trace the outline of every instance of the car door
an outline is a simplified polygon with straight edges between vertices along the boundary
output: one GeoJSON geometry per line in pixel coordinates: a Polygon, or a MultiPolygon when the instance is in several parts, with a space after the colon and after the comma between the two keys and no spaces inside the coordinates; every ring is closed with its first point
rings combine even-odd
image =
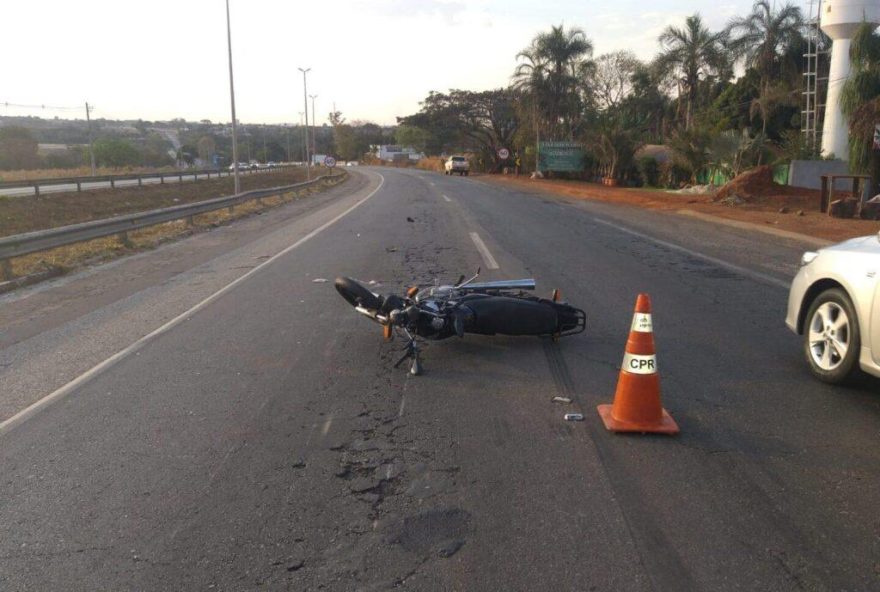
{"type": "Polygon", "coordinates": [[[875,283],[871,309],[870,338],[861,340],[864,343],[870,343],[873,361],[880,366],[880,268],[874,272],[874,279],[875,283]]]}

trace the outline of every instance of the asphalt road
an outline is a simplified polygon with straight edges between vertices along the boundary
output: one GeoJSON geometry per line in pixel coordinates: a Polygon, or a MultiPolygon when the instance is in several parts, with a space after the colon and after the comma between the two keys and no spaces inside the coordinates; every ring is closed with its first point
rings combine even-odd
{"type": "Polygon", "coordinates": [[[789,281],[803,245],[681,216],[511,191],[472,179],[391,169],[362,170],[337,189],[251,219],[0,301],[0,590],[708,590],[880,590],[880,402],[876,380],[854,388],[831,388],[808,377],[796,338],[782,324],[789,281]],[[354,313],[332,289],[334,275],[351,275],[398,292],[411,283],[454,278],[481,265],[486,279],[532,276],[543,293],[559,287],[566,298],[587,311],[587,333],[561,341],[469,336],[426,347],[421,378],[391,367],[402,343],[383,344],[378,328],[354,313]],[[652,295],[664,404],[683,429],[679,437],[623,436],[606,433],[594,407],[611,399],[636,296],[642,290],[652,295]],[[563,413],[583,411],[582,423],[563,422],[563,413]],[[556,394],[574,399],[570,406],[550,402],[556,394]]]}
{"type": "MultiPolygon", "coordinates": [[[[175,183],[193,182],[197,180],[195,175],[184,173],[180,174],[168,173],[163,179],[149,177],[143,178],[140,182],[145,185],[150,185],[164,183],[168,184],[175,183]]],[[[40,195],[46,194],[70,192],[77,192],[77,185],[72,183],[53,185],[40,185],[40,195]]],[[[35,192],[33,187],[0,189],[0,196],[17,197],[33,196],[35,192]]],[[[81,190],[89,190],[111,188],[111,183],[107,181],[99,181],[97,182],[81,182],[81,190]]],[[[118,180],[114,181],[115,188],[133,187],[139,185],[137,178],[127,180],[118,180]]],[[[243,171],[244,174],[252,174],[256,172],[268,172],[268,169],[255,171],[243,171]]],[[[206,174],[200,174],[201,179],[207,179],[206,174]]],[[[216,178],[215,174],[212,178],[216,178]]]]}

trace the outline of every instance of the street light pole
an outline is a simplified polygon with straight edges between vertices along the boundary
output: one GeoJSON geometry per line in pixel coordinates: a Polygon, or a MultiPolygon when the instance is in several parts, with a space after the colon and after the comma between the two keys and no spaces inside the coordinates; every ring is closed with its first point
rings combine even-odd
{"type": "Polygon", "coordinates": [[[96,175],[96,165],[93,146],[93,138],[91,122],[90,115],[90,110],[91,108],[88,102],[86,102],[85,106],[88,128],[89,152],[91,175],[94,176],[96,175]]]}
{"type": "Polygon", "coordinates": [[[300,116],[300,133],[302,141],[300,146],[302,161],[304,164],[306,160],[305,153],[307,149],[306,144],[306,138],[303,120],[304,112],[298,112],[300,116]]]}
{"type": "Polygon", "coordinates": [[[308,134],[308,99],[306,74],[312,69],[310,68],[299,68],[297,69],[303,73],[305,121],[305,152],[307,172],[307,180],[310,180],[311,170],[311,162],[309,157],[308,134]]]}
{"type": "Polygon", "coordinates": [[[230,91],[232,126],[232,145],[233,159],[234,181],[234,192],[236,195],[240,193],[239,164],[237,144],[237,128],[234,93],[233,67],[231,43],[231,31],[229,5],[229,0],[226,0],[227,32],[230,91]]]}
{"type": "Polygon", "coordinates": [[[315,129],[312,134],[312,151],[313,157],[316,152],[316,142],[317,124],[315,110],[315,100],[318,95],[308,95],[312,100],[312,119],[313,125],[315,129]]]}

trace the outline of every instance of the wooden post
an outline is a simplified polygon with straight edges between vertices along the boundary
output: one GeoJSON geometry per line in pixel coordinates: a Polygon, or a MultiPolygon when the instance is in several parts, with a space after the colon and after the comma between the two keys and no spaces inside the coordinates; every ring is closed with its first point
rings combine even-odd
{"type": "Polygon", "coordinates": [[[829,195],[829,180],[827,175],[821,175],[821,186],[820,201],[819,208],[821,213],[827,212],[828,206],[830,202],[829,195]]]}

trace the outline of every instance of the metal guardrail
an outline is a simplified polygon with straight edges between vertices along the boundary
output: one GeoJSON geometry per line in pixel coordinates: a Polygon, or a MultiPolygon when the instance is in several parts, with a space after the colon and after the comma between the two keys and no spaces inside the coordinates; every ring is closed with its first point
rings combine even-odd
{"type": "MultiPolygon", "coordinates": [[[[212,175],[218,178],[233,175],[233,171],[228,169],[196,169],[188,171],[172,171],[153,173],[138,173],[115,175],[65,177],[30,179],[16,181],[0,182],[0,190],[7,189],[33,188],[35,197],[40,197],[40,187],[45,187],[63,185],[76,185],[76,192],[82,192],[82,186],[94,183],[110,183],[111,188],[115,188],[116,182],[138,180],[138,186],[142,186],[144,179],[159,179],[162,185],[167,178],[178,178],[179,182],[183,182],[183,177],[193,177],[196,182],[200,176],[210,179],[212,175]]],[[[243,167],[239,169],[239,174],[247,174],[273,171],[277,168],[282,168],[296,165],[278,165],[272,168],[247,168],[243,167]]]]}
{"type": "Polygon", "coordinates": [[[123,242],[127,242],[127,232],[171,221],[187,218],[197,215],[226,208],[230,209],[247,201],[268,197],[311,186],[327,179],[341,178],[345,175],[321,175],[313,180],[285,186],[254,190],[233,195],[126,215],[4,237],[0,238],[0,264],[7,279],[12,279],[10,259],[16,257],[81,242],[119,234],[123,242]]]}

